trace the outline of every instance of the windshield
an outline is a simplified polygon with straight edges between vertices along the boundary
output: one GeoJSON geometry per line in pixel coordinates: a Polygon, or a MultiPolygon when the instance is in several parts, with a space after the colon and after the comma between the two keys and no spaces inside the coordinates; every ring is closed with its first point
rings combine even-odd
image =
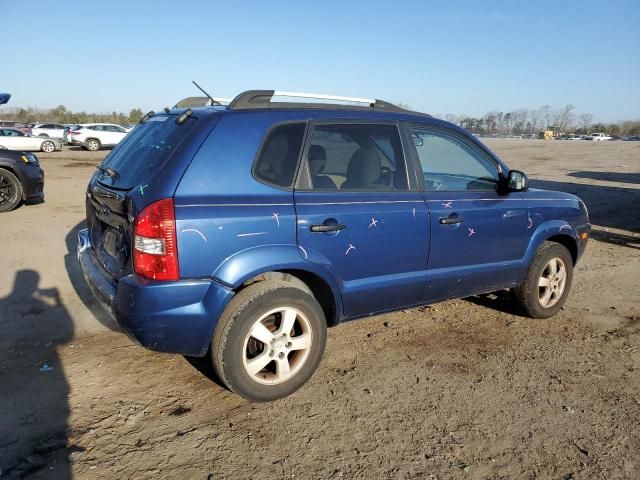
{"type": "Polygon", "coordinates": [[[196,122],[195,118],[190,119],[179,126],[175,123],[176,115],[155,115],[142,124],[137,125],[116,147],[102,162],[101,167],[115,171],[117,175],[111,177],[102,172],[99,178],[100,182],[122,189],[131,189],[143,182],[148,183],[152,175],[166,162],[177,147],[191,130],[196,122]]]}

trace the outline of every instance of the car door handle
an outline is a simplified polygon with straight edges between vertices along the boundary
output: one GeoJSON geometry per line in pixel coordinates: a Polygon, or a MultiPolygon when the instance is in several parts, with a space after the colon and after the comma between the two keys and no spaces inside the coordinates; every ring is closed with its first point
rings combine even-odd
{"type": "Polygon", "coordinates": [[[464,222],[464,218],[460,217],[442,217],[439,219],[439,223],[442,224],[446,225],[459,224],[464,222]]]}
{"type": "Polygon", "coordinates": [[[313,225],[310,227],[310,231],[313,232],[323,232],[323,233],[344,230],[347,226],[343,224],[320,224],[318,225],[313,225]]]}

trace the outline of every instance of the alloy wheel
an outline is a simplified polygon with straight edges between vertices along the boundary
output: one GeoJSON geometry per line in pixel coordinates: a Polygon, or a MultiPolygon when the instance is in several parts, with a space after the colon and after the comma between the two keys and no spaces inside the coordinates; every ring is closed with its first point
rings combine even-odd
{"type": "Polygon", "coordinates": [[[564,261],[558,257],[554,257],[545,265],[538,282],[538,300],[541,306],[545,308],[549,308],[554,306],[559,301],[563,294],[566,286],[567,276],[567,270],[564,261]]]}
{"type": "Polygon", "coordinates": [[[12,183],[6,175],[0,173],[0,205],[4,205],[13,201],[16,193],[12,183]]]}
{"type": "Polygon", "coordinates": [[[313,339],[313,334],[309,320],[300,310],[290,307],[282,307],[272,310],[261,316],[253,325],[245,338],[242,355],[243,365],[248,375],[256,382],[268,385],[280,384],[295,376],[305,364],[309,356],[313,339]]]}

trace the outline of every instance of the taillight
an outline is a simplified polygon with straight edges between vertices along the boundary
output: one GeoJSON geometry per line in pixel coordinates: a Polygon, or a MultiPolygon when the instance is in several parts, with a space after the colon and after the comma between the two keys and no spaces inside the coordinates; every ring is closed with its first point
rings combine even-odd
{"type": "Polygon", "coordinates": [[[143,209],[136,219],[134,230],[134,245],[133,254],[134,270],[138,275],[155,280],[179,280],[179,269],[176,234],[174,206],[172,198],[168,198],[154,202],[143,209]]]}

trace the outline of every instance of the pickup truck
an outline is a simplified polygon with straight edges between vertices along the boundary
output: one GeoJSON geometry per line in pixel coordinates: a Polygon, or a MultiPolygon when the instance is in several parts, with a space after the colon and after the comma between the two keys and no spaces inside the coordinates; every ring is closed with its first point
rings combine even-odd
{"type": "Polygon", "coordinates": [[[604,133],[593,133],[584,138],[588,140],[599,141],[609,140],[612,138],[604,133]]]}

